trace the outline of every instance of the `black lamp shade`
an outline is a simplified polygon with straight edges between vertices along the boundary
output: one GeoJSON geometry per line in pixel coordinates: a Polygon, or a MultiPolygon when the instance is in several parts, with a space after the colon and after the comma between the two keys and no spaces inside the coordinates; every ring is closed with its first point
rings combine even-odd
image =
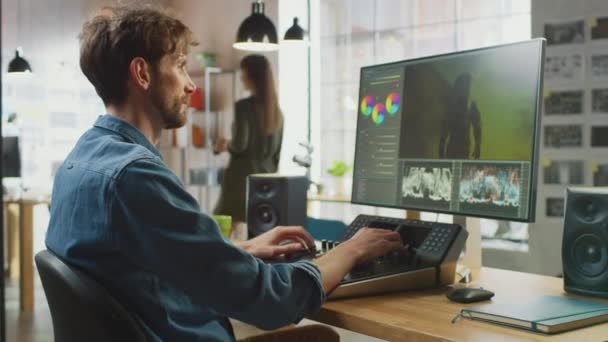
{"type": "Polygon", "coordinates": [[[238,30],[236,42],[232,46],[237,49],[258,51],[263,50],[276,50],[278,47],[277,31],[274,25],[264,13],[264,4],[260,2],[256,2],[252,4],[252,14],[242,22],[238,30]]]}
{"type": "Polygon", "coordinates": [[[293,20],[293,24],[286,32],[284,36],[284,40],[304,40],[305,32],[302,27],[301,28],[298,24],[298,18],[294,16],[293,20]]]}
{"type": "Polygon", "coordinates": [[[29,64],[25,59],[20,56],[19,50],[16,50],[15,56],[10,62],[8,68],[8,73],[27,72],[32,72],[32,70],[29,64]]]}

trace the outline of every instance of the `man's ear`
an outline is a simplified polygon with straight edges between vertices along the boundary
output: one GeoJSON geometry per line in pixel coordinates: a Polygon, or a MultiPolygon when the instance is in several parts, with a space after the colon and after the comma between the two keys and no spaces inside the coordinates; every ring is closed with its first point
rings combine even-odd
{"type": "Polygon", "coordinates": [[[149,89],[151,82],[151,74],[150,65],[141,57],[136,57],[131,60],[129,67],[129,75],[134,84],[135,85],[145,90],[149,89]]]}

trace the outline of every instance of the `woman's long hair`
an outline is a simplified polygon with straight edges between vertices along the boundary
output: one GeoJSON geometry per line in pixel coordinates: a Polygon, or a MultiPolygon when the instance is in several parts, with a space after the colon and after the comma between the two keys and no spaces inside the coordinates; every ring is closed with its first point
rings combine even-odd
{"type": "Polygon", "coordinates": [[[248,55],[241,60],[240,67],[245,73],[253,88],[255,108],[258,115],[261,130],[267,135],[270,135],[277,131],[282,125],[282,114],[278,102],[272,71],[268,60],[262,55],[248,55]]]}

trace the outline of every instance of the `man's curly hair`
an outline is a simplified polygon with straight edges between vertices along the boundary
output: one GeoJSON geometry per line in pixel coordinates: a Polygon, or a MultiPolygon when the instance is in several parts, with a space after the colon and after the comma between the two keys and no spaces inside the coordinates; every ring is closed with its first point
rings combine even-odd
{"type": "Polygon", "coordinates": [[[129,66],[134,57],[141,57],[155,67],[163,56],[180,50],[186,53],[191,46],[198,45],[193,39],[191,30],[179,20],[168,10],[147,5],[130,4],[111,7],[102,7],[93,18],[85,23],[79,36],[80,42],[80,68],[95,88],[98,94],[106,105],[111,104],[118,105],[123,104],[127,96],[127,85],[129,66]]]}

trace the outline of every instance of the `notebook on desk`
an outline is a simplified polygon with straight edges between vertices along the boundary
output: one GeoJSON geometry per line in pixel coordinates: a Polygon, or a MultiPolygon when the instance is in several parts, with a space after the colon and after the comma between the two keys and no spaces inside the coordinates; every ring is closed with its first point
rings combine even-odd
{"type": "Polygon", "coordinates": [[[512,303],[499,303],[464,309],[459,313],[462,317],[530,330],[532,331],[550,334],[562,332],[608,321],[608,304],[561,296],[543,296],[524,302],[512,303]]]}

